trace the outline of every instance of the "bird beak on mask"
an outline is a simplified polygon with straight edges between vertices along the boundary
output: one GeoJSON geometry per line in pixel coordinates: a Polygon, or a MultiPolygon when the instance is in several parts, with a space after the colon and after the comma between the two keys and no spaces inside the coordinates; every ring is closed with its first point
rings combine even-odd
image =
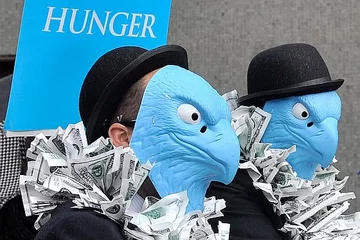
{"type": "Polygon", "coordinates": [[[197,147],[202,148],[202,150],[210,155],[213,160],[218,164],[219,169],[222,169],[217,173],[219,173],[216,180],[225,184],[229,184],[235,176],[236,172],[238,168],[240,156],[240,149],[238,140],[235,133],[230,124],[227,120],[223,119],[216,124],[212,126],[208,126],[208,130],[204,133],[207,143],[197,147]]]}
{"type": "Polygon", "coordinates": [[[328,167],[331,163],[336,153],[337,148],[338,144],[338,120],[332,117],[329,117],[317,124],[319,131],[317,135],[314,139],[313,145],[314,149],[323,157],[319,163],[322,167],[328,167]]]}

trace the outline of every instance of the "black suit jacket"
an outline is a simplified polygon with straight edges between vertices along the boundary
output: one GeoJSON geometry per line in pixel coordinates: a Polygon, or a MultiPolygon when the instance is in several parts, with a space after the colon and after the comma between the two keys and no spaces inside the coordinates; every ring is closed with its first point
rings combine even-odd
{"type": "Polygon", "coordinates": [[[275,213],[271,205],[260,190],[255,189],[253,183],[246,170],[238,169],[236,176],[231,184],[227,185],[215,182],[211,184],[207,192],[207,196],[216,196],[217,200],[223,198],[226,202],[226,207],[223,211],[224,217],[211,219],[210,222],[214,231],[218,232],[217,226],[219,221],[226,223],[230,223],[230,240],[254,240],[273,240],[290,239],[287,235],[277,231],[284,225],[284,219],[275,213]]]}
{"type": "Polygon", "coordinates": [[[52,213],[51,219],[40,229],[38,234],[35,239],[38,240],[100,240],[119,240],[126,239],[122,233],[123,227],[117,224],[105,216],[95,212],[94,210],[76,209],[70,208],[75,205],[70,201],[57,207],[52,213]]]}
{"type": "Polygon", "coordinates": [[[0,211],[0,240],[33,240],[37,232],[33,226],[36,217],[26,217],[24,211],[21,196],[17,196],[11,200],[6,203],[0,211]]]}

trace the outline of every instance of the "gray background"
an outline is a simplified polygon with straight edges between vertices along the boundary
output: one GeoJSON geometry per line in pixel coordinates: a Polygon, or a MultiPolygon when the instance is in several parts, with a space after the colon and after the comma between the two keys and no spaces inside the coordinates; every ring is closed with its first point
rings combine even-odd
{"type": "MultiPolygon", "coordinates": [[[[337,166],[341,172],[341,176],[349,175],[350,179],[344,191],[355,191],[359,199],[351,202],[351,211],[360,210],[360,177],[356,175],[360,170],[360,158],[359,147],[360,129],[358,125],[360,122],[359,85],[360,69],[360,0],[263,0],[173,0],[169,39],[169,43],[180,44],[186,48],[189,55],[191,69],[206,78],[216,88],[222,93],[236,88],[240,96],[246,94],[246,74],[248,64],[255,54],[267,48],[284,43],[297,42],[304,42],[312,44],[317,47],[327,64],[333,78],[346,78],[346,83],[338,90],[343,102],[343,112],[339,130],[340,136],[340,142],[337,157],[339,161],[337,166]]],[[[16,0],[0,0],[0,55],[15,54],[17,37],[22,6],[22,1],[16,0]]]]}

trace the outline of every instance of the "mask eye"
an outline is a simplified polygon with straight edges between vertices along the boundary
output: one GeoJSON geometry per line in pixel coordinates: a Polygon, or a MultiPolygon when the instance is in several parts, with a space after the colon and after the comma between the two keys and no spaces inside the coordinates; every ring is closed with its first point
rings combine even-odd
{"type": "Polygon", "coordinates": [[[189,124],[196,124],[200,122],[201,120],[201,116],[199,111],[193,106],[189,104],[181,104],[178,108],[178,116],[185,122],[189,124]]]}
{"type": "Polygon", "coordinates": [[[293,115],[297,118],[301,120],[304,120],[308,118],[309,117],[309,113],[308,111],[304,105],[300,103],[296,103],[293,107],[293,115]]]}

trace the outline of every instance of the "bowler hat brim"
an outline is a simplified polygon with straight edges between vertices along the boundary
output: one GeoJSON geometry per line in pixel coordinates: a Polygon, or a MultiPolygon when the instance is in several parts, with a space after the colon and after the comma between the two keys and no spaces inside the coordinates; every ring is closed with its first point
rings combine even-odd
{"type": "Polygon", "coordinates": [[[318,84],[302,86],[294,86],[282,89],[270,90],[266,91],[258,92],[241,97],[240,97],[238,101],[240,105],[251,106],[263,106],[266,101],[288,97],[305,95],[338,90],[343,83],[345,79],[337,79],[334,80],[318,84]]]}
{"type": "Polygon", "coordinates": [[[90,115],[88,123],[86,127],[86,132],[88,140],[91,142],[102,136],[107,136],[107,132],[114,114],[122,98],[129,88],[137,81],[147,74],[155,70],[163,67],[167,65],[175,65],[183,68],[188,69],[187,53],[182,47],[174,45],[165,45],[146,52],[142,54],[129,64],[112,79],[103,92],[94,107],[90,115]]]}

